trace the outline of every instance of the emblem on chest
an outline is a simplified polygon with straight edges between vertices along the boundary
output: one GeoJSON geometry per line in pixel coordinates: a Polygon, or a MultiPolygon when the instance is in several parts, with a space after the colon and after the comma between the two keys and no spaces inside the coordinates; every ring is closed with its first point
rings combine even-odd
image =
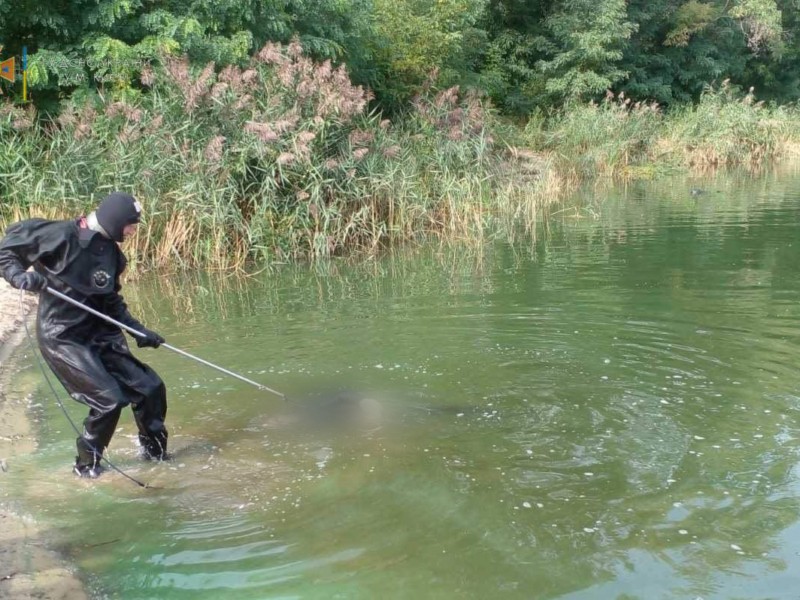
{"type": "Polygon", "coordinates": [[[111,283],[111,277],[108,272],[102,269],[97,269],[92,275],[92,283],[94,287],[100,290],[105,290],[111,283]]]}

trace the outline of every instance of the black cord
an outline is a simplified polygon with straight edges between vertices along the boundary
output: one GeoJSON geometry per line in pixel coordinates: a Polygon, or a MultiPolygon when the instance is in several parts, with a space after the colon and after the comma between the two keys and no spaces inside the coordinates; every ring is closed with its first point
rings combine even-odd
{"type": "MultiPolygon", "coordinates": [[[[82,436],[80,431],[70,416],[62,402],[46,371],[42,360],[36,351],[36,347],[29,330],[24,312],[23,299],[23,291],[20,289],[20,310],[23,323],[27,338],[31,346],[33,354],[42,373],[55,398],[58,405],[78,437],[82,436]]],[[[154,487],[140,481],[126,473],[115,465],[106,457],[101,455],[101,460],[105,462],[109,467],[140,487],[148,489],[155,489],[154,487]]]]}

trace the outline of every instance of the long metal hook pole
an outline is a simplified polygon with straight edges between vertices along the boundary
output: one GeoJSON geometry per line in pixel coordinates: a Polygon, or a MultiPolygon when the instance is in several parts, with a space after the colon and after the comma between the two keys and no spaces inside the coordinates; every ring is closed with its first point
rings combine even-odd
{"type": "MultiPolygon", "coordinates": [[[[227,369],[198,357],[166,343],[162,343],[160,346],[203,364],[256,387],[261,390],[269,392],[285,400],[286,396],[282,393],[254,381],[227,369]]],[[[76,300],[48,286],[45,288],[47,292],[96,316],[125,330],[138,337],[147,337],[144,333],[140,332],[135,329],[76,300]]]]}

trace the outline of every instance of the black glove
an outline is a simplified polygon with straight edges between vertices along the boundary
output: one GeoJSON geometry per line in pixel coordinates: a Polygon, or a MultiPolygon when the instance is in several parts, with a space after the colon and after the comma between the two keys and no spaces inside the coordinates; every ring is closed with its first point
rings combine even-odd
{"type": "Polygon", "coordinates": [[[165,339],[157,333],[143,327],[141,327],[136,329],[144,334],[145,337],[135,336],[137,345],[140,348],[149,347],[158,348],[161,344],[165,342],[165,339]]]}
{"type": "Polygon", "coordinates": [[[41,292],[48,284],[48,280],[42,275],[35,271],[30,271],[26,272],[21,272],[14,275],[10,278],[10,283],[14,288],[34,292],[41,292]]]}

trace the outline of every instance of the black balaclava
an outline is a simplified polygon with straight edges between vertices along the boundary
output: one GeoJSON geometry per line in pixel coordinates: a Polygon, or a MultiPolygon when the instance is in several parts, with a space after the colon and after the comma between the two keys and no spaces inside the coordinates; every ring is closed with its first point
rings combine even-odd
{"type": "Polygon", "coordinates": [[[137,201],[130,195],[119,192],[115,192],[108,195],[101,203],[96,210],[96,217],[98,222],[114,241],[119,242],[123,242],[123,231],[126,226],[131,224],[138,223],[140,219],[141,207],[137,201]]]}

